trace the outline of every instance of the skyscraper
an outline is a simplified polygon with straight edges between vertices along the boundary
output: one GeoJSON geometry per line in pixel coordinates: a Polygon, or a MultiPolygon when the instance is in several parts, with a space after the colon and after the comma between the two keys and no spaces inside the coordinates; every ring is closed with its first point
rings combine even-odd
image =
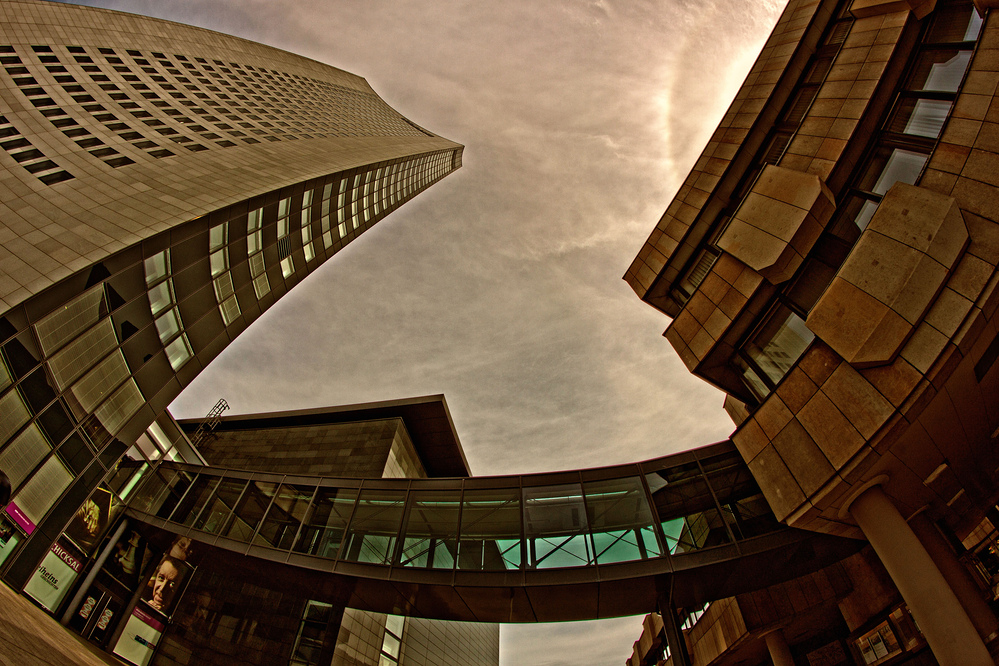
{"type": "Polygon", "coordinates": [[[386,105],[362,78],[300,56],[208,30],[117,12],[54,3],[17,0],[0,5],[0,324],[0,467],[11,479],[14,497],[1,518],[0,576],[55,613],[67,602],[67,581],[52,583],[38,563],[55,556],[77,573],[94,548],[118,497],[109,487],[124,454],[135,461],[202,460],[166,411],[167,406],[228,344],[284,294],[368,228],[461,165],[462,147],[417,125],[386,105]],[[79,509],[84,531],[68,536],[79,509]]]}

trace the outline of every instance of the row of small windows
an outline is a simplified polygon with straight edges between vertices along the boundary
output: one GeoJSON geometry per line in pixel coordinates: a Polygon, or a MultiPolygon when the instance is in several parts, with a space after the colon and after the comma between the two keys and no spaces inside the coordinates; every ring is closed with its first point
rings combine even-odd
{"type": "Polygon", "coordinates": [[[146,284],[148,289],[147,294],[156,329],[170,364],[174,371],[179,370],[193,355],[190,343],[184,328],[174,291],[170,265],[170,252],[168,248],[148,258],[144,262],[146,284]]]}
{"type": "MultiPolygon", "coordinates": [[[[176,154],[153,141],[166,138],[191,151],[207,150],[212,144],[199,143],[206,140],[224,148],[238,145],[219,131],[245,143],[331,136],[408,135],[425,131],[408,123],[373,93],[290,74],[277,76],[264,68],[220,67],[233,81],[219,81],[234,97],[222,91],[207,78],[188,79],[178,67],[197,69],[185,56],[174,56],[181,64],[172,63],[165,54],[154,54],[156,63],[176,80],[171,84],[139,51],[127,51],[143,73],[140,79],[111,48],[98,49],[110,70],[106,74],[83,47],[66,47],[76,64],[62,62],[50,46],[35,45],[32,56],[44,66],[44,70],[79,104],[95,104],[94,94],[106,95],[146,126],[130,126],[115,117],[106,122],[107,127],[155,158],[176,154]],[[120,85],[126,86],[165,117],[157,117],[140,107],[120,85]],[[66,69],[66,64],[89,75],[90,81],[82,84],[66,69]],[[173,98],[198,118],[187,117],[162,97],[173,98]],[[153,129],[159,137],[135,131],[153,129]],[[151,86],[160,88],[160,95],[151,86]]],[[[0,46],[0,62],[35,107],[44,111],[57,104],[37,79],[42,69],[32,72],[12,46],[0,46]]],[[[82,128],[63,130],[81,146],[113,167],[133,162],[82,128]]],[[[193,76],[224,78],[205,62],[193,76]]],[[[61,128],[76,122],[65,118],[66,125],[55,124],[61,128]]]]}
{"type": "MultiPolygon", "coordinates": [[[[305,262],[308,266],[317,256],[313,224],[319,222],[318,236],[327,252],[338,242],[348,242],[351,236],[452,170],[454,155],[452,150],[358,173],[352,176],[338,176],[324,185],[306,189],[302,195],[299,214],[295,215],[293,197],[286,197],[278,200],[276,227],[278,261],[283,277],[288,280],[296,271],[292,240],[297,223],[305,262]]],[[[228,326],[239,316],[240,310],[229,269],[229,231],[232,220],[211,227],[209,234],[209,256],[217,303],[224,322],[228,326]]],[[[246,247],[247,261],[257,300],[261,299],[271,291],[263,237],[263,222],[264,208],[250,210],[246,219],[246,247]]]]}
{"type": "Polygon", "coordinates": [[[0,146],[21,166],[47,185],[68,180],[73,178],[72,174],[60,168],[58,164],[49,159],[15,128],[5,116],[0,116],[0,146]]]}

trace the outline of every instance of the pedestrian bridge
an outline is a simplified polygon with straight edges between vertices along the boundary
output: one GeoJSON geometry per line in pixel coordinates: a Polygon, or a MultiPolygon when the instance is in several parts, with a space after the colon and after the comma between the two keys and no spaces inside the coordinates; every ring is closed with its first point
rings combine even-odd
{"type": "Polygon", "coordinates": [[[691,607],[808,573],[859,549],[861,542],[791,529],[777,522],[750,472],[730,441],[639,463],[543,474],[435,479],[364,479],[294,476],[166,462],[149,475],[127,503],[127,513],[164,550],[176,535],[190,536],[203,562],[260,579],[311,581],[317,588],[333,583],[348,591],[347,607],[449,620],[500,622],[535,622],[591,619],[652,612],[666,599],[676,607],[691,607]]]}

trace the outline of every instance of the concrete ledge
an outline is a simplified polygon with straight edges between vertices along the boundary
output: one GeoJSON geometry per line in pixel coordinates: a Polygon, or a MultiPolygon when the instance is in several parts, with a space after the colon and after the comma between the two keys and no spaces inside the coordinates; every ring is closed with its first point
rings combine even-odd
{"type": "Polygon", "coordinates": [[[861,367],[881,365],[892,361],[929,311],[968,242],[969,236],[960,210],[954,198],[899,182],[891,188],[834,279],[809,314],[806,326],[847,361],[861,367]]]}
{"type": "Polygon", "coordinates": [[[758,272],[772,284],[779,284],[790,279],[818,238],[835,208],[833,195],[818,176],[773,165],[767,165],[738,209],[718,242],[718,247],[727,252],[758,272]]]}

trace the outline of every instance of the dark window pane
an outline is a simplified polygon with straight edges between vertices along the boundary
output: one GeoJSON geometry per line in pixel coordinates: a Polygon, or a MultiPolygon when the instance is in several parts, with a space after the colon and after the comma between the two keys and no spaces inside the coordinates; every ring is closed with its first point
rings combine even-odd
{"type": "Polygon", "coordinates": [[[343,559],[353,561],[380,564],[387,564],[391,563],[402,520],[406,497],[405,491],[376,490],[362,491],[349,526],[343,559]]]}
{"type": "Polygon", "coordinates": [[[298,532],[302,520],[305,516],[315,491],[315,487],[285,484],[280,487],[258,533],[254,539],[254,544],[270,546],[284,550],[290,549],[298,532]]]}
{"type": "Polygon", "coordinates": [[[458,568],[468,570],[509,570],[521,568],[521,510],[519,489],[498,489],[494,490],[468,490],[464,491],[460,535],[458,568]]]}
{"type": "Polygon", "coordinates": [[[592,536],[596,561],[600,564],[648,559],[662,555],[655,533],[653,516],[641,481],[637,476],[584,483],[588,521],[592,536]]]}
{"type": "Polygon", "coordinates": [[[211,533],[220,533],[228,521],[233,509],[247,485],[247,481],[243,479],[225,479],[220,482],[214,495],[209,501],[206,507],[194,523],[194,527],[211,533]]]}
{"type": "Polygon", "coordinates": [[[730,537],[718,512],[709,488],[696,463],[680,464],[655,472],[646,474],[646,480],[652,493],[655,509],[666,540],[666,546],[671,554],[689,552],[729,542],[730,537]]]}
{"type": "Polygon", "coordinates": [[[346,530],[347,523],[353,510],[357,494],[356,489],[320,488],[303,526],[301,535],[294,546],[294,551],[330,558],[336,557],[346,530]]]}
{"type": "Polygon", "coordinates": [[[586,514],[580,483],[523,488],[524,526],[527,550],[527,568],[558,568],[594,565],[594,556],[588,533],[586,514]]]}
{"type": "Polygon", "coordinates": [[[450,569],[454,567],[457,545],[458,524],[460,501],[460,491],[415,491],[410,494],[407,520],[399,562],[402,566],[438,569],[450,569]]]}

